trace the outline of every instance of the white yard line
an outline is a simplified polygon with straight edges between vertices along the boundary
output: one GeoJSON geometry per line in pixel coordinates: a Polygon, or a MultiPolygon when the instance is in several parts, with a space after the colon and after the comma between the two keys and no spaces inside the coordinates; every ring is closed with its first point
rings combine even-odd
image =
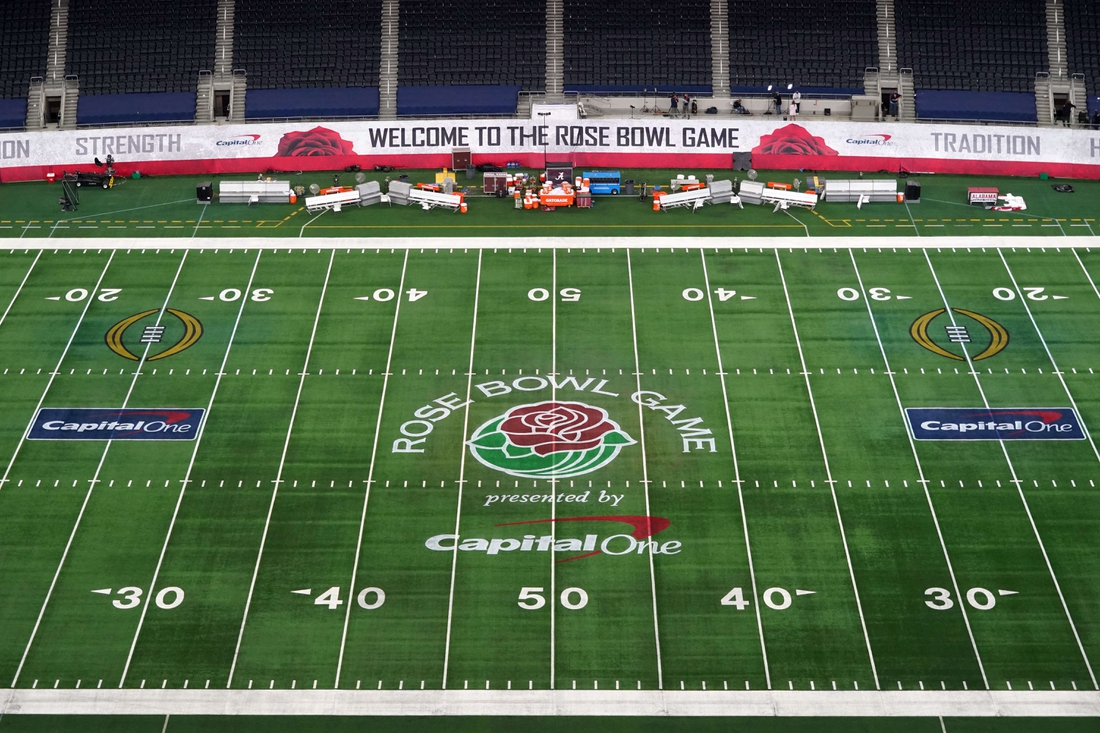
{"type": "Polygon", "coordinates": [[[868,633],[857,583],[846,538],[845,530],[833,479],[811,385],[790,297],[778,249],[775,249],[775,255],[799,355],[803,374],[818,436],[827,478],[836,514],[851,582],[872,671],[877,689],[881,689],[875,661],[868,633]]]}
{"type": "MultiPolygon", "coordinates": [[[[173,513],[152,578],[149,584],[138,623],[127,656],[119,684],[120,689],[124,685],[150,604],[148,599],[153,598],[167,549],[171,540],[180,507],[189,484],[192,471],[210,415],[228,360],[248,298],[243,296],[216,379],[206,410],[197,432],[191,457],[189,461],[173,513]]],[[[262,249],[257,254],[246,288],[243,292],[250,293],[254,279],[262,254],[262,249]]]]}
{"type": "MultiPolygon", "coordinates": [[[[1000,439],[999,443],[1019,495],[1053,583],[1056,589],[1063,609],[1095,689],[1100,690],[1096,677],[1067,604],[1034,519],[1028,502],[1022,488],[1022,482],[1018,477],[1004,441],[1000,439]]],[[[981,384],[978,372],[975,368],[965,344],[960,344],[970,371],[986,409],[991,409],[988,399],[981,384]]],[[[927,251],[924,249],[924,256],[953,326],[957,325],[953,312],[940,283],[927,251]]]]}
{"type": "MultiPolygon", "coordinates": [[[[113,441],[107,440],[89,486],[44,600],[12,682],[13,688],[16,684],[36,637],[47,608],[86,510],[96,486],[100,482],[99,477],[113,441]]],[[[147,342],[120,409],[126,409],[153,343],[147,342]]],[[[160,324],[188,255],[188,251],[184,251],[170,286],[157,316],[156,325],[160,324]]],[[[99,289],[97,284],[96,290],[91,291],[88,296],[89,304],[99,289]]]]}
{"type": "MultiPolygon", "coordinates": [[[[556,585],[556,551],[551,551],[549,559],[551,572],[550,583],[550,689],[554,690],[556,686],[556,608],[557,604],[556,585]]],[[[557,346],[557,303],[558,299],[557,278],[557,249],[552,251],[552,284],[551,291],[552,325],[551,394],[551,402],[556,404],[557,346]]],[[[551,517],[550,528],[551,534],[551,548],[555,548],[556,538],[556,501],[550,501],[551,517]]],[[[551,494],[557,499],[557,475],[551,475],[551,494]]]]}
{"type": "Polygon", "coordinates": [[[1100,717],[1100,694],[1093,692],[1047,691],[771,691],[537,690],[327,690],[103,689],[42,689],[0,690],[0,711],[15,711],[24,716],[53,714],[118,715],[201,715],[370,716],[423,715],[440,716],[650,716],[655,722],[665,717],[863,717],[1100,717]]]}
{"type": "Polygon", "coordinates": [[[1003,251],[998,250],[998,254],[1012,282],[1018,298],[1026,312],[1054,369],[1054,373],[1058,378],[1074,410],[1096,458],[1100,463],[1100,454],[1090,432],[1085,425],[1084,417],[1075,400],[1064,378],[1064,373],[1059,367],[1050,350],[1046,340],[1041,331],[1025,296],[1018,284],[1016,279],[1004,256],[1003,251]]]}
{"type": "Polygon", "coordinates": [[[390,341],[385,368],[368,471],[368,475],[357,540],[353,570],[351,577],[346,612],[342,632],[334,688],[339,688],[345,651],[347,635],[355,594],[366,517],[380,436],[386,395],[391,374],[391,368],[400,312],[401,296],[403,294],[409,254],[407,249],[404,256],[397,295],[390,341]]]}
{"type": "Polygon", "coordinates": [[[305,228],[307,227],[322,216],[330,210],[326,209],[311,219],[302,226],[299,233],[298,238],[303,238],[305,228]]]}
{"type": "Polygon", "coordinates": [[[467,449],[466,442],[468,435],[469,416],[474,370],[473,371],[477,330],[477,321],[483,253],[479,248],[470,347],[470,355],[467,375],[468,379],[464,409],[463,426],[456,512],[455,529],[456,542],[453,550],[449,589],[444,662],[442,677],[442,689],[446,690],[449,666],[453,613],[458,551],[458,537],[460,528],[467,449]]]}
{"type": "Polygon", "coordinates": [[[0,317],[0,326],[2,326],[9,313],[38,262],[43,250],[39,250],[16,291],[4,312],[0,317]]]}
{"type": "MultiPolygon", "coordinates": [[[[657,598],[653,557],[653,542],[648,540],[648,557],[652,596],[652,604],[658,683],[658,689],[663,691],[663,670],[657,606],[657,598]]],[[[638,392],[642,391],[639,353],[638,349],[634,291],[630,251],[627,250],[628,277],[636,383],[638,392]]],[[[652,529],[648,526],[652,516],[650,507],[648,469],[643,412],[640,400],[638,406],[639,432],[639,443],[642,456],[643,483],[648,532],[652,535],[652,529]]]]}
{"type": "MultiPolygon", "coordinates": [[[[871,307],[870,301],[854,256],[854,250],[849,250],[851,261],[860,286],[860,290],[867,309],[868,316],[875,334],[880,351],[906,433],[919,477],[919,482],[922,486],[947,567],[956,599],[960,599],[964,597],[960,590],[934,505],[928,486],[928,482],[908,423],[893,371],[884,347],[871,307]]],[[[983,662],[972,630],[965,603],[960,602],[956,605],[960,608],[985,688],[990,689],[983,662]]]]}
{"type": "Polygon", "coordinates": [[[809,230],[807,225],[798,219],[787,209],[783,209],[784,213],[789,217],[801,225],[804,229],[807,238],[811,237],[809,230]]]}
{"type": "Polygon", "coordinates": [[[772,689],[770,671],[763,629],[759,599],[742,489],[742,482],[739,471],[739,465],[732,427],[732,419],[725,377],[725,372],[717,329],[705,251],[701,249],[700,251],[713,335],[725,411],[739,503],[742,520],[748,565],[752,587],[754,605],[767,688],[772,689]]]}
{"type": "Polygon", "coordinates": [[[1100,289],[1098,289],[1094,280],[1083,263],[1075,248],[1070,248],[1070,249],[1089,282],[1098,299],[1100,299],[1100,289]]]}
{"type": "Polygon", "coordinates": [[[332,250],[319,300],[296,395],[281,455],[272,495],[268,510],[244,611],[226,687],[227,689],[231,687],[251,604],[273,512],[276,501],[295,420],[308,370],[313,347],[330,276],[336,250],[332,250]]]}
{"type": "Polygon", "coordinates": [[[204,205],[201,210],[191,237],[193,239],[195,238],[207,209],[208,205],[204,205]]]}

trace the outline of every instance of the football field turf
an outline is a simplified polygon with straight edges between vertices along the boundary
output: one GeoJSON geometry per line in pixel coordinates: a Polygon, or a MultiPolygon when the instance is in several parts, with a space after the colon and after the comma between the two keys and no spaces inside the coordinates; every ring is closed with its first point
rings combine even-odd
{"type": "Polygon", "coordinates": [[[1094,691],[1100,654],[1100,455],[1087,428],[1100,423],[1100,253],[1064,248],[172,247],[134,240],[126,248],[14,249],[0,254],[0,679],[18,689],[1094,691]],[[906,408],[1075,412],[1081,440],[913,440],[906,408]],[[94,408],[143,420],[170,438],[169,410],[205,412],[189,440],[80,440],[102,434],[103,423],[33,420],[40,408],[94,408]]]}

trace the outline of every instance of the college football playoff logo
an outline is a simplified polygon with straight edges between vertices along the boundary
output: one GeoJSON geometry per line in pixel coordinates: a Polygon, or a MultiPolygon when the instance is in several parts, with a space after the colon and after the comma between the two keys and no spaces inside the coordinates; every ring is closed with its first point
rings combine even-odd
{"type": "Polygon", "coordinates": [[[475,458],[484,465],[512,476],[527,478],[570,478],[594,471],[612,462],[623,447],[636,442],[615,423],[602,408],[576,402],[546,401],[513,407],[503,415],[493,418],[476,429],[468,443],[475,458]]]}

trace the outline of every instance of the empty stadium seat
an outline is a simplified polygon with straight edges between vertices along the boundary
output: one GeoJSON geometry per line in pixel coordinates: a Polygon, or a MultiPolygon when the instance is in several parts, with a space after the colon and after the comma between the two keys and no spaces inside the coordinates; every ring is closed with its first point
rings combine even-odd
{"type": "Polygon", "coordinates": [[[51,2],[41,0],[0,3],[0,93],[0,99],[26,99],[31,77],[44,75],[46,70],[51,12],[51,2]]]}
{"type": "Polygon", "coordinates": [[[1089,104],[1090,112],[1100,110],[1100,6],[1093,0],[1063,0],[1067,49],[1068,71],[1072,74],[1082,74],[1085,78],[1086,88],[1089,95],[1089,104]]]}

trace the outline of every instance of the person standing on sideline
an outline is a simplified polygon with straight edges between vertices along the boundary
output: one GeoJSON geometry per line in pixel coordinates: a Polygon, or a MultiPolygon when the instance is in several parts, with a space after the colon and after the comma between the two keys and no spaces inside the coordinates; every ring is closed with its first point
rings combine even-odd
{"type": "Polygon", "coordinates": [[[889,97],[889,114],[895,118],[897,118],[899,114],[899,105],[901,97],[900,93],[896,88],[889,97]]]}
{"type": "Polygon", "coordinates": [[[690,111],[690,96],[687,92],[683,96],[683,108],[685,115],[690,111]]]}
{"type": "Polygon", "coordinates": [[[678,94],[674,92],[670,99],[670,113],[674,114],[678,112],[679,100],[678,94]]]}
{"type": "Polygon", "coordinates": [[[796,101],[792,95],[792,97],[789,102],[788,109],[788,116],[791,121],[795,121],[797,117],[798,111],[798,105],[796,101]]]}
{"type": "Polygon", "coordinates": [[[793,92],[791,100],[793,105],[795,109],[795,115],[800,111],[800,106],[801,94],[797,89],[793,92]]]}
{"type": "Polygon", "coordinates": [[[774,92],[773,99],[775,110],[775,115],[782,115],[782,99],[778,91],[774,92]]]}

